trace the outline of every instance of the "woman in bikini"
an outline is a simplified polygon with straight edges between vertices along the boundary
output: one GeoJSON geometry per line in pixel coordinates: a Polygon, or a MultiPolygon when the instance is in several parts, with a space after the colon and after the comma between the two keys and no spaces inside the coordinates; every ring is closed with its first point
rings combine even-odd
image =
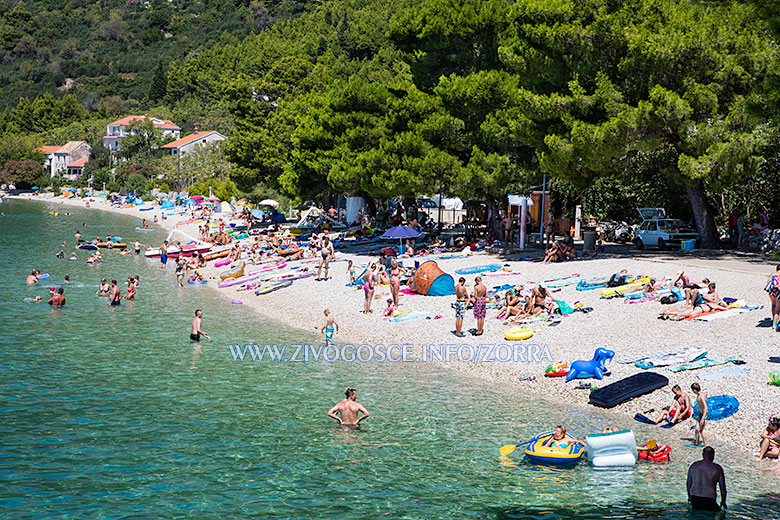
{"type": "Polygon", "coordinates": [[[365,298],[364,305],[364,314],[372,313],[371,309],[370,309],[374,294],[374,290],[376,283],[376,276],[375,272],[376,268],[376,264],[372,263],[369,272],[365,276],[365,282],[363,286],[365,298]]]}
{"type": "Polygon", "coordinates": [[[780,263],[776,267],[776,271],[771,275],[765,288],[769,296],[770,302],[770,310],[772,317],[772,330],[780,332],[780,263]]]}
{"type": "Polygon", "coordinates": [[[400,284],[400,277],[405,274],[405,270],[400,267],[396,259],[391,259],[390,278],[390,286],[391,290],[393,307],[396,308],[398,307],[400,284]]]}

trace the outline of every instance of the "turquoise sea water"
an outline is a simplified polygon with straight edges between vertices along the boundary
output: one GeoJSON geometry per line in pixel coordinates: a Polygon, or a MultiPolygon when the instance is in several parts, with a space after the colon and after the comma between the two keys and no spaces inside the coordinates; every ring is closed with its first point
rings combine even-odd
{"type": "MultiPolygon", "coordinates": [[[[608,424],[597,410],[551,405],[442,368],[405,364],[235,363],[226,344],[316,342],[319,338],[261,319],[201,286],[175,287],[172,269],[162,274],[156,262],[108,251],[106,263],[85,266],[86,252],[80,250],[78,262],[54,258],[64,239],[68,255],[73,249],[76,229],[88,236],[112,234],[134,240],[136,220],[97,211],[71,210],[72,216],[49,217],[48,210],[64,208],[42,203],[7,201],[0,208],[0,304],[0,518],[563,518],[708,518],[687,513],[684,485],[688,464],[700,457],[699,450],[674,449],[672,464],[643,464],[625,471],[595,470],[584,461],[571,470],[529,465],[517,450],[511,460],[499,460],[497,448],[563,422],[579,438],[608,424]],[[325,415],[347,386],[354,386],[372,414],[360,431],[337,428],[325,415]],[[137,273],[142,281],[137,300],[112,308],[94,294],[100,277],[122,281],[137,273]],[[29,301],[34,295],[48,296],[48,287],[59,283],[70,274],[66,308],[56,309],[29,301]],[[204,329],[214,338],[194,347],[188,339],[190,321],[195,308],[204,309],[204,329]],[[34,289],[24,285],[25,274],[34,267],[51,274],[34,289]]],[[[746,458],[719,448],[718,459],[727,468],[730,518],[763,519],[780,517],[780,478],[762,476],[746,458]]],[[[663,434],[628,421],[614,426],[634,428],[640,438],[663,434]]],[[[142,233],[141,242],[159,244],[165,233],[142,233]]],[[[320,321],[320,309],[312,309],[312,323],[320,321]]]]}

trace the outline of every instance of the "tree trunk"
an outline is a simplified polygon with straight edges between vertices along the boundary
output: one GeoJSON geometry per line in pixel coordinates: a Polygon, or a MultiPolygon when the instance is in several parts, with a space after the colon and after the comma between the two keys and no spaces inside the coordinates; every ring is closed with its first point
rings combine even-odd
{"type": "Polygon", "coordinates": [[[719,246],[719,237],[714,218],[714,214],[704,189],[700,183],[694,184],[686,184],[686,190],[690,201],[700,240],[700,247],[710,248],[719,246]]]}

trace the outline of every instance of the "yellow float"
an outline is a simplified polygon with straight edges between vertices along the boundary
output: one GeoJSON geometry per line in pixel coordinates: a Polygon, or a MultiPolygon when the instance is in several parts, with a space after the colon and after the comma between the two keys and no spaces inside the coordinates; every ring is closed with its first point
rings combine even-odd
{"type": "Polygon", "coordinates": [[[535,332],[531,328],[523,326],[508,329],[505,333],[505,339],[510,340],[523,340],[531,338],[535,332]]]}
{"type": "Polygon", "coordinates": [[[525,454],[531,462],[545,464],[553,464],[560,465],[576,463],[583,455],[585,450],[585,444],[566,434],[563,440],[557,441],[551,446],[543,446],[543,443],[553,435],[553,432],[546,432],[535,437],[529,442],[525,450],[525,454]]]}

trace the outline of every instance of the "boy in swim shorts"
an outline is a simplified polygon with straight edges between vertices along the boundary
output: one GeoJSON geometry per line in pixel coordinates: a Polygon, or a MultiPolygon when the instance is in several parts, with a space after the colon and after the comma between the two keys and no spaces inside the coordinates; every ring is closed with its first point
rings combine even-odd
{"type": "Polygon", "coordinates": [[[338,332],[338,325],[335,321],[335,319],[332,315],[329,309],[325,309],[324,312],[325,318],[325,322],[323,326],[323,330],[325,337],[326,341],[326,345],[330,345],[333,337],[334,332],[338,332]]]}
{"type": "Polygon", "coordinates": [[[658,424],[665,420],[669,421],[670,424],[675,424],[690,417],[692,412],[692,407],[690,399],[687,395],[683,393],[679,385],[675,385],[672,389],[674,394],[674,400],[672,406],[662,411],[661,415],[655,420],[655,424],[658,424]]]}
{"type": "Polygon", "coordinates": [[[478,336],[483,334],[484,320],[486,316],[486,305],[487,289],[482,283],[481,277],[475,277],[475,285],[473,297],[474,303],[474,316],[477,321],[477,329],[474,335],[478,336]]]}
{"type": "Polygon", "coordinates": [[[465,278],[460,277],[455,288],[456,300],[452,305],[455,310],[455,323],[456,329],[453,333],[458,337],[464,337],[465,335],[461,330],[464,316],[468,300],[469,299],[467,290],[465,287],[465,278]]]}
{"type": "Polygon", "coordinates": [[[696,421],[696,427],[694,433],[694,445],[698,445],[699,436],[701,436],[702,444],[706,446],[707,443],[703,431],[705,427],[708,414],[708,410],[706,400],[706,394],[702,392],[699,383],[694,383],[690,386],[696,397],[696,402],[698,409],[693,417],[696,421]]]}

